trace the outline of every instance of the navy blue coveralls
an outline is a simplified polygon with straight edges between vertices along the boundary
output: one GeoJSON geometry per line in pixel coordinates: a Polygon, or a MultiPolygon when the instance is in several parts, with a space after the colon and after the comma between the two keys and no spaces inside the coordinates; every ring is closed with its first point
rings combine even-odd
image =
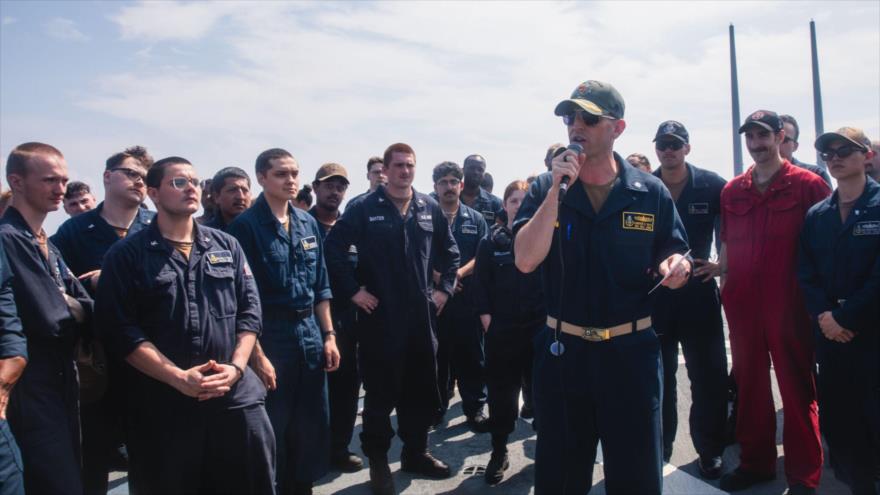
{"type": "Polygon", "coordinates": [[[219,212],[207,219],[201,223],[201,225],[225,232],[229,231],[228,230],[228,224],[225,223],[221,214],[219,212]]]}
{"type": "Polygon", "coordinates": [[[837,478],[846,483],[854,493],[878,493],[875,485],[876,461],[880,452],[880,335],[880,201],[880,185],[868,176],[866,188],[854,205],[845,222],[840,217],[838,192],[813,206],[807,213],[801,234],[798,273],[807,308],[813,322],[817,345],[819,418],[821,430],[829,446],[831,463],[837,478]],[[829,310],[839,325],[855,333],[855,338],[847,344],[826,339],[819,328],[817,316],[829,310]]]}
{"type": "MultiPolygon", "coordinates": [[[[692,402],[689,419],[691,437],[696,451],[702,457],[722,456],[724,448],[724,434],[727,416],[727,364],[719,290],[714,278],[704,283],[701,277],[694,277],[683,287],[675,291],[664,287],[658,289],[652,317],[655,329],[660,339],[664,373],[663,420],[663,455],[666,460],[671,456],[678,424],[676,371],[678,367],[679,342],[683,350],[692,392],[692,402]]],[[[676,203],[676,209],[685,227],[693,258],[709,259],[713,236],[720,221],[720,195],[726,181],[716,174],[687,164],[688,180],[676,203]]],[[[658,168],[653,174],[659,178],[662,169],[658,168]]]]}
{"type": "Polygon", "coordinates": [[[488,192],[481,187],[479,190],[479,194],[475,199],[473,205],[470,205],[471,208],[482,214],[488,226],[495,224],[497,216],[504,211],[501,199],[488,192]]]}
{"type": "MultiPolygon", "coordinates": [[[[336,333],[336,344],[340,354],[340,367],[328,376],[328,393],[330,413],[331,454],[347,454],[352,438],[357,415],[359,393],[361,381],[358,369],[357,350],[357,307],[349,300],[334,298],[331,302],[331,313],[336,333]]],[[[349,261],[356,270],[358,260],[356,245],[351,245],[348,252],[349,261]]],[[[322,242],[325,240],[331,228],[318,221],[322,242]]],[[[317,221],[316,207],[312,207],[309,212],[317,221]]]]}
{"type": "MultiPolygon", "coordinates": [[[[0,250],[0,360],[18,357],[27,359],[27,344],[22,325],[16,308],[12,286],[12,273],[4,250],[0,250]]],[[[13,436],[6,419],[0,419],[0,495],[24,495],[23,467],[20,450],[13,436]]]]}
{"type": "MultiPolygon", "coordinates": [[[[585,493],[590,489],[597,442],[601,440],[604,454],[605,481],[608,493],[660,493],[662,488],[660,414],[662,391],[659,339],[651,328],[597,343],[559,332],[566,351],[558,358],[549,351],[555,332],[546,326],[535,339],[534,400],[538,434],[536,450],[536,494],[585,493]]],[[[549,316],[575,325],[604,328],[632,322],[651,315],[653,307],[648,293],[657,281],[651,274],[666,257],[687,252],[687,235],[669,193],[659,179],[637,170],[614,152],[620,174],[598,215],[594,210],[580,180],[570,187],[560,208],[558,224],[549,253],[541,265],[549,316]],[[559,261],[560,247],[564,254],[564,273],[559,261]],[[560,289],[564,286],[564,300],[559,302],[560,289]]],[[[517,215],[515,230],[531,218],[543,202],[552,183],[551,173],[544,173],[532,185],[517,215]]]]}
{"type": "MultiPolygon", "coordinates": [[[[474,310],[472,283],[473,276],[468,276],[460,281],[463,287],[461,291],[450,298],[438,319],[438,349],[437,353],[439,388],[441,397],[441,409],[445,413],[451,399],[454,382],[458,382],[459,392],[461,396],[463,413],[467,418],[471,418],[483,410],[486,399],[484,371],[485,362],[483,332],[479,318],[474,310]]],[[[475,210],[459,202],[459,210],[451,227],[460,255],[460,266],[466,264],[476,256],[478,243],[487,236],[487,224],[482,215],[475,210]]]]}
{"type": "MultiPolygon", "coordinates": [[[[111,383],[109,390],[98,398],[89,397],[95,392],[86,390],[87,384],[80,371],[81,387],[81,424],[82,432],[83,482],[85,494],[102,494],[107,492],[111,458],[114,449],[121,441],[122,416],[121,403],[125,398],[120,387],[122,379],[118,375],[131,372],[123,366],[115,359],[108,377],[111,383]]],[[[102,201],[96,208],[71,218],[64,222],[50,239],[58,247],[65,262],[76,276],[101,268],[105,254],[114,243],[121,239],[115,229],[107,223],[101,215],[104,205],[102,201]]],[[[128,229],[127,235],[132,235],[149,225],[156,213],[140,207],[137,214],[128,229]]],[[[87,281],[84,287],[94,297],[94,292],[91,282],[87,281]]]]}
{"type": "MultiPolygon", "coordinates": [[[[167,241],[154,221],[149,227],[114,244],[105,256],[98,291],[96,312],[101,335],[112,354],[123,360],[145,341],[151,343],[178,368],[186,370],[213,360],[219,363],[230,363],[236,347],[237,335],[244,332],[260,333],[260,305],[255,285],[239,244],[227,234],[194,224],[192,249],[187,259],[167,241]]],[[[246,367],[243,375],[224,396],[201,402],[183,394],[173,387],[139,372],[127,374],[126,390],[131,394],[129,415],[137,426],[136,433],[128,438],[130,462],[137,465],[136,477],[129,478],[132,488],[139,493],[273,493],[274,438],[264,406],[265,387],[253,371],[246,367]]]]}
{"type": "Polygon", "coordinates": [[[514,431],[518,410],[518,402],[524,374],[532,372],[533,338],[546,324],[546,306],[541,288],[540,270],[525,274],[517,269],[514,262],[513,234],[506,226],[496,225],[478,247],[473,286],[475,309],[478,315],[491,314],[491,322],[485,336],[486,366],[486,376],[493,449],[505,451],[509,434],[514,431]]]}
{"type": "Polygon", "coordinates": [[[312,482],[322,477],[328,470],[330,454],[329,410],[323,336],[313,314],[315,304],[332,298],[324,258],[321,236],[317,221],[310,215],[288,204],[289,230],[285,230],[270,209],[262,193],[250,208],[244,212],[228,227],[228,231],[239,240],[254,272],[263,308],[263,332],[260,341],[264,351],[276,370],[277,388],[268,395],[267,408],[275,433],[278,453],[277,476],[279,492],[284,493],[295,484],[312,482]]]}
{"type": "Polygon", "coordinates": [[[20,447],[24,463],[25,489],[27,493],[55,493],[68,495],[82,493],[78,385],[74,354],[74,344],[91,320],[93,302],[83,287],[69,270],[56,247],[48,241],[48,259],[43,256],[36,238],[19,212],[13,207],[9,207],[0,221],[0,238],[12,270],[15,301],[27,340],[28,365],[12,392],[7,411],[9,424],[20,447]],[[64,293],[80,302],[88,317],[82,328],[76,323],[64,298],[64,293]]]}
{"type": "Polygon", "coordinates": [[[362,287],[379,299],[378,307],[370,314],[359,311],[359,363],[366,393],[363,413],[362,448],[367,457],[381,460],[386,456],[394,433],[390,419],[391,410],[397,408],[398,432],[404,444],[404,454],[417,455],[427,450],[427,431],[440,406],[436,360],[436,310],[432,297],[434,289],[452,295],[459,262],[458,249],[447,222],[438,204],[428,196],[414,191],[408,212],[403,217],[386,195],[384,187],[349,206],[326,238],[327,260],[334,292],[339,299],[349,300],[362,287]],[[347,258],[350,245],[356,245],[359,258],[357,272],[347,258]],[[432,269],[441,273],[440,285],[435,288],[432,279],[432,269]]]}

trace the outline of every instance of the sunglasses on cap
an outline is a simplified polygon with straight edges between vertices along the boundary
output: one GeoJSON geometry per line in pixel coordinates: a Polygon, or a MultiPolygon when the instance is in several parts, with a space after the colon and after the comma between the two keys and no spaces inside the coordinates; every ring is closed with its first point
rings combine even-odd
{"type": "Polygon", "coordinates": [[[664,151],[668,149],[675,151],[682,149],[684,145],[684,143],[678,140],[668,140],[664,141],[657,141],[655,145],[655,149],[659,151],[664,151]]]}
{"type": "Polygon", "coordinates": [[[577,118],[579,115],[586,126],[591,127],[597,125],[603,117],[612,120],[614,118],[603,116],[598,116],[585,111],[577,110],[563,115],[562,117],[566,126],[573,126],[577,118]]]}
{"type": "Polygon", "coordinates": [[[195,178],[179,177],[174,177],[168,182],[172,187],[178,190],[185,190],[187,187],[187,185],[191,185],[195,188],[200,188],[200,183],[199,179],[195,178]]]}
{"type": "Polygon", "coordinates": [[[827,162],[833,159],[835,155],[843,159],[848,157],[855,152],[860,151],[865,151],[860,148],[852,146],[842,146],[836,149],[829,149],[820,153],[820,157],[827,162]]]}

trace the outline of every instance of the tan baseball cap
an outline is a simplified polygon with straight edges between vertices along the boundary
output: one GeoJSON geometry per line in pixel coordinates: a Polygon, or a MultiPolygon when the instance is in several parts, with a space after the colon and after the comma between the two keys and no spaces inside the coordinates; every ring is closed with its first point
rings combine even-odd
{"type": "Polygon", "coordinates": [[[867,153],[871,148],[871,142],[861,129],[852,127],[842,127],[836,131],[824,133],[817,138],[815,142],[815,147],[819,152],[826,151],[830,143],[836,140],[842,140],[855,145],[867,153]]]}
{"type": "Polygon", "coordinates": [[[315,177],[315,182],[322,182],[334,177],[339,177],[345,180],[346,183],[349,183],[346,169],[341,165],[337,163],[326,163],[319,168],[315,177]]]}

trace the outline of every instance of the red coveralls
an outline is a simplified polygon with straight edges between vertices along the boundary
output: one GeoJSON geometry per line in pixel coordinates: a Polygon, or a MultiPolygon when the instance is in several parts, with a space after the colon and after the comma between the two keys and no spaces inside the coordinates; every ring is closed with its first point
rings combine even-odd
{"type": "Polygon", "coordinates": [[[728,273],[721,293],[730,331],[734,374],[739,398],[736,435],[741,448],[740,469],[764,475],[774,475],[777,453],[775,440],[776,422],[769,370],[772,361],[782,398],[784,415],[783,438],[786,477],[789,485],[817,486],[821,475],[822,455],[818,424],[815,382],[813,373],[814,357],[812,329],[796,277],[798,239],[806,211],[813,205],[830,194],[830,190],[822,178],[785,160],[776,178],[762,195],[752,181],[753,167],[727,184],[721,193],[722,215],[721,239],[726,245],[728,273]]]}

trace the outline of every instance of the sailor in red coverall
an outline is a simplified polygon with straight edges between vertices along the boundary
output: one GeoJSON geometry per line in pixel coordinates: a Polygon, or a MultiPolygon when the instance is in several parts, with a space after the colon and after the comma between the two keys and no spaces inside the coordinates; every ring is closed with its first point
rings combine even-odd
{"type": "Polygon", "coordinates": [[[755,163],[748,171],[729,182],[721,193],[722,215],[722,300],[729,323],[734,375],[739,395],[736,436],[741,448],[739,468],[721,478],[721,489],[727,491],[741,490],[775,477],[777,453],[775,439],[776,422],[769,370],[772,360],[783,402],[784,418],[783,442],[785,453],[785,471],[790,494],[814,493],[821,475],[822,451],[818,425],[815,382],[813,373],[814,355],[811,328],[796,276],[798,238],[807,209],[830,194],[828,186],[821,178],[782,159],[778,148],[785,137],[782,122],[774,111],[756,111],[747,118],[738,132],[745,134],[747,147],[755,163]]]}

